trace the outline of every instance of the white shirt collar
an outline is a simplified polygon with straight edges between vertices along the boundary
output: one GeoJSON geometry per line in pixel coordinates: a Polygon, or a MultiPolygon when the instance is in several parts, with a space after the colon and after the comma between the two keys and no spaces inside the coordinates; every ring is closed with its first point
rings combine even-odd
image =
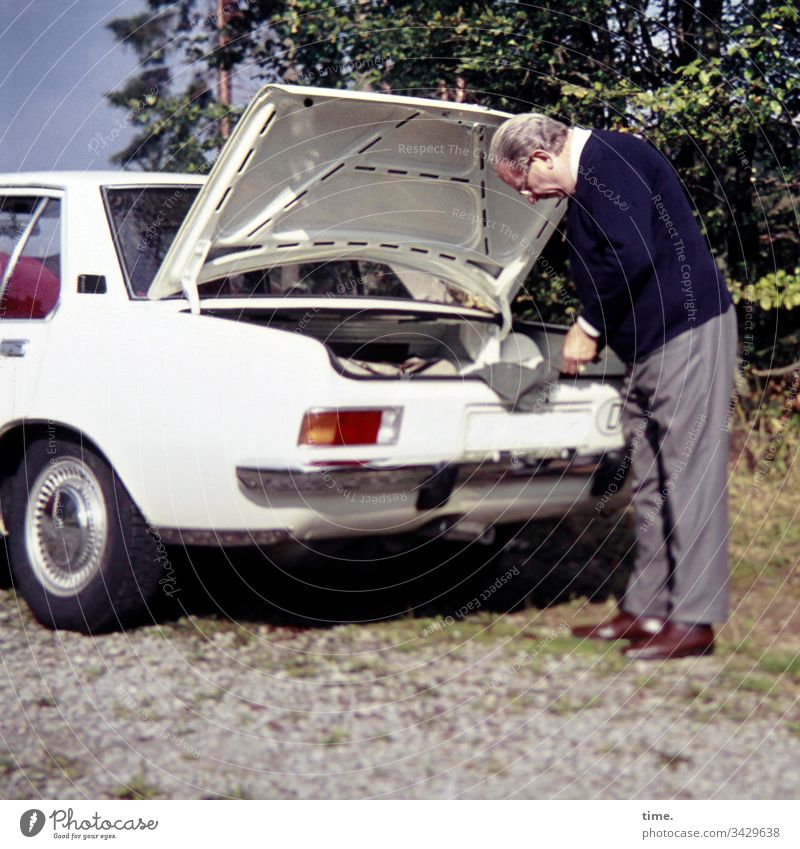
{"type": "Polygon", "coordinates": [[[577,181],[580,157],[584,147],[591,134],[591,130],[585,129],[578,127],[572,127],[572,141],[570,153],[570,169],[572,177],[577,181]]]}

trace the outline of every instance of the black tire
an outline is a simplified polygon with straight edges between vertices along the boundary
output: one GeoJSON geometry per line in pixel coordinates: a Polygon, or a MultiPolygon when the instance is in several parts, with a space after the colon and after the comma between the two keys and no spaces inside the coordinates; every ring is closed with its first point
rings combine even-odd
{"type": "MultiPolygon", "coordinates": [[[[12,582],[10,566],[8,556],[8,548],[6,536],[0,536],[0,590],[6,590],[12,588],[12,582]]],[[[11,482],[10,479],[13,475],[13,469],[0,470],[0,475],[5,471],[5,476],[0,481],[0,509],[4,516],[4,522],[7,529],[8,522],[8,505],[10,501],[11,482]]]]}
{"type": "Polygon", "coordinates": [[[140,623],[157,596],[163,569],[155,541],[134,502],[107,462],[91,449],[55,431],[46,438],[31,443],[12,483],[8,551],[14,585],[28,604],[36,619],[47,627],[93,634],[140,623]]]}
{"type": "Polygon", "coordinates": [[[12,587],[11,573],[7,553],[7,545],[4,537],[0,537],[0,590],[6,590],[12,587]]]}

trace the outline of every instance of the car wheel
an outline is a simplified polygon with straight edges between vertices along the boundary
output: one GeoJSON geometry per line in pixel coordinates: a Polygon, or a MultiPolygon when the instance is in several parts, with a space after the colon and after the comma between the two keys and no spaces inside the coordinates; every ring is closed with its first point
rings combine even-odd
{"type": "Polygon", "coordinates": [[[15,587],[27,602],[37,620],[48,627],[93,633],[137,623],[158,593],[161,565],[154,540],[139,510],[109,465],[93,451],[61,435],[31,443],[12,484],[11,514],[8,543],[9,557],[15,587]]]}

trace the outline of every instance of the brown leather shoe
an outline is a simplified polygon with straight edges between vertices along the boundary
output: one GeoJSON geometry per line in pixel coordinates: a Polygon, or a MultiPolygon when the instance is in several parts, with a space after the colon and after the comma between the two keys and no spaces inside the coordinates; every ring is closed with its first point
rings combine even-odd
{"type": "Polygon", "coordinates": [[[714,648],[714,634],[711,625],[692,625],[673,622],[666,622],[656,635],[646,639],[635,640],[630,646],[623,649],[622,653],[631,660],[659,660],[711,654],[714,648]]]}
{"type": "Polygon", "coordinates": [[[596,625],[582,625],[571,628],[572,637],[604,640],[635,639],[649,639],[659,632],[665,623],[665,620],[654,617],[636,617],[622,610],[617,616],[606,622],[596,625]]]}

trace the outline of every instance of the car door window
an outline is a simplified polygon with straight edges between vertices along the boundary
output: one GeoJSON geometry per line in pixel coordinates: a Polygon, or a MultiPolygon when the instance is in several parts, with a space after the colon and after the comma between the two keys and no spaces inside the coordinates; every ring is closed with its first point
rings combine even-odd
{"type": "Polygon", "coordinates": [[[61,241],[60,236],[61,204],[57,198],[4,196],[0,198],[0,319],[42,319],[51,314],[59,300],[61,280],[61,241]]]}

